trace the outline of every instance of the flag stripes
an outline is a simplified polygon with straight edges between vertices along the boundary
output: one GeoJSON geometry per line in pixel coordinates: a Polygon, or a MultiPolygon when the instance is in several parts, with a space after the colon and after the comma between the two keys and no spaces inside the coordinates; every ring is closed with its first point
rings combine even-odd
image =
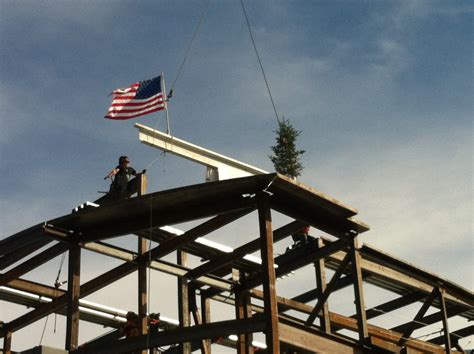
{"type": "Polygon", "coordinates": [[[112,92],[113,96],[113,99],[105,118],[117,120],[121,120],[133,118],[165,109],[166,105],[161,87],[161,78],[160,76],[151,80],[148,80],[135,83],[126,88],[117,89],[112,92]]]}

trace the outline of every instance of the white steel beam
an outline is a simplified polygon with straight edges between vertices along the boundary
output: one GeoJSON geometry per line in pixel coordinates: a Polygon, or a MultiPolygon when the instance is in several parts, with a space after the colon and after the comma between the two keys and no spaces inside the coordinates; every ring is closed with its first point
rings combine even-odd
{"type": "Polygon", "coordinates": [[[206,177],[206,181],[215,181],[243,177],[261,174],[267,174],[268,172],[258,168],[207,149],[190,143],[180,139],[138,123],[134,125],[139,131],[139,140],[143,143],[148,145],[176,155],[198,163],[207,167],[206,177]]]}

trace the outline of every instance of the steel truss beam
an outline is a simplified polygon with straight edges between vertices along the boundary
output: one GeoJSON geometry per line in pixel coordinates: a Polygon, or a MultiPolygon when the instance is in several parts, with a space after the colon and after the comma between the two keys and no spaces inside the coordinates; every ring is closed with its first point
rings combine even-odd
{"type": "Polygon", "coordinates": [[[95,346],[80,348],[75,352],[78,354],[96,354],[94,353],[111,354],[122,353],[152,348],[186,342],[191,342],[204,339],[213,338],[226,337],[232,334],[236,334],[252,332],[260,332],[265,330],[265,321],[260,317],[256,317],[249,319],[223,321],[189,327],[179,328],[125,339],[121,339],[114,343],[108,343],[103,346],[95,346]]]}

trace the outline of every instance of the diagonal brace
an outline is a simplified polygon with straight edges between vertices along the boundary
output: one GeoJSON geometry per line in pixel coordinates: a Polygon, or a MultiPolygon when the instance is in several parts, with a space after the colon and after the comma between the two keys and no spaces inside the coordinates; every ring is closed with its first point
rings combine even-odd
{"type": "Polygon", "coordinates": [[[435,299],[439,296],[439,288],[435,287],[425,301],[413,320],[406,330],[403,333],[398,343],[398,346],[404,346],[407,340],[411,335],[416,328],[416,324],[421,321],[429,308],[432,304],[435,299]]]}
{"type": "Polygon", "coordinates": [[[350,256],[347,252],[344,258],[338,268],[334,274],[326,288],[318,297],[318,301],[305,323],[306,326],[311,326],[319,313],[322,309],[329,296],[335,287],[339,279],[346,268],[350,260],[350,256]]]}

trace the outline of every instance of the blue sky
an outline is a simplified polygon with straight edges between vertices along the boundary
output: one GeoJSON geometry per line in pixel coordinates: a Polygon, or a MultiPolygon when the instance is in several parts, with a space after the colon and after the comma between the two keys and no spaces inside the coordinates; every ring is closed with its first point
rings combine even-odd
{"type": "MultiPolygon", "coordinates": [[[[362,240],[473,289],[472,186],[472,134],[473,96],[472,55],[474,6],[468,1],[247,1],[247,10],[279,114],[289,119],[302,133],[297,143],[308,152],[302,157],[305,168],[301,181],[357,208],[361,219],[373,227],[362,240]]],[[[201,1],[0,1],[0,172],[3,178],[0,189],[0,239],[34,224],[64,214],[83,201],[96,199],[97,191],[109,188],[102,178],[116,164],[118,156],[128,154],[137,170],[146,166],[160,154],[138,142],[135,121],[164,130],[164,113],[121,122],[102,119],[110,102],[109,91],[163,73],[170,86],[203,7],[201,1]]],[[[270,153],[276,122],[238,1],[212,1],[170,102],[171,132],[177,137],[271,171],[270,153]]],[[[149,167],[150,191],[203,182],[203,168],[169,155],[149,167]]]]}

